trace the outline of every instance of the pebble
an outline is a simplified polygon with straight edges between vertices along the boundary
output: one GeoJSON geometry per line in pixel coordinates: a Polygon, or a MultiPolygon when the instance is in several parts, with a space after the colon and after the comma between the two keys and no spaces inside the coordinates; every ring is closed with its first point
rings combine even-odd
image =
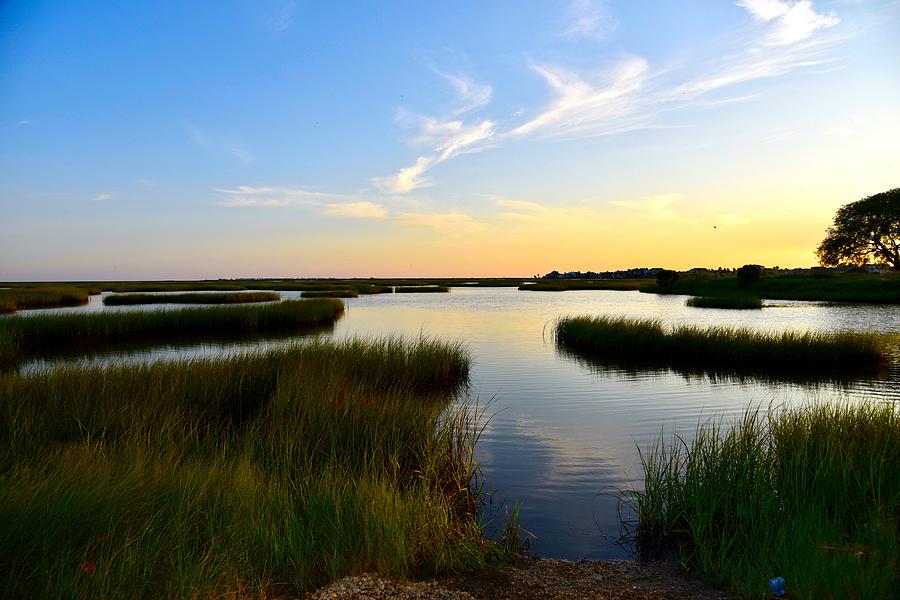
{"type": "Polygon", "coordinates": [[[707,587],[694,578],[686,577],[670,564],[641,564],[631,561],[583,561],[575,563],[567,561],[535,559],[523,559],[521,564],[490,575],[445,577],[423,581],[409,581],[393,580],[370,574],[343,578],[310,594],[307,600],[378,600],[382,599],[417,600],[529,600],[580,599],[639,600],[671,600],[685,598],[695,598],[699,600],[724,600],[734,598],[730,594],[707,587]]]}

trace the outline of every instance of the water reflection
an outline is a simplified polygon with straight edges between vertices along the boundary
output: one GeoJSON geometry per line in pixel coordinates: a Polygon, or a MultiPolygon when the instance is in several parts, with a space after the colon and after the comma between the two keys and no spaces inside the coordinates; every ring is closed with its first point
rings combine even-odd
{"type": "Polygon", "coordinates": [[[746,384],[757,382],[764,382],[772,385],[791,384],[809,389],[821,388],[826,389],[837,387],[850,391],[856,381],[865,381],[869,386],[890,377],[891,371],[889,367],[865,369],[855,372],[832,372],[807,373],[788,368],[780,369],[735,370],[719,366],[698,366],[670,365],[658,360],[642,358],[605,357],[595,356],[557,345],[557,352],[560,356],[573,361],[586,368],[597,373],[623,378],[663,377],[670,374],[676,374],[681,377],[688,383],[698,383],[707,382],[711,385],[746,384]]]}
{"type": "Polygon", "coordinates": [[[206,335],[200,343],[195,335],[167,337],[163,344],[159,338],[149,338],[138,340],[122,340],[92,343],[86,346],[58,345],[42,348],[40,357],[26,356],[18,370],[24,373],[53,367],[61,362],[85,365],[93,365],[115,362],[121,364],[142,364],[159,360],[174,360],[188,358],[214,357],[228,354],[281,348],[333,333],[335,324],[321,324],[307,327],[298,332],[255,334],[231,334],[223,332],[210,336],[206,335]]]}

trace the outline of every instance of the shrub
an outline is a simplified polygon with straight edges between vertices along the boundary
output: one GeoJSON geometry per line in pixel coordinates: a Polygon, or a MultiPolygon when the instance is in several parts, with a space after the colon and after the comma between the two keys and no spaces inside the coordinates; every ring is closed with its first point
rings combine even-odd
{"type": "Polygon", "coordinates": [[[748,285],[759,280],[761,275],[761,268],[757,265],[748,264],[741,267],[737,271],[737,275],[740,285],[748,285]]]}
{"type": "Polygon", "coordinates": [[[656,280],[657,284],[663,287],[668,287],[672,285],[679,280],[679,272],[672,270],[664,269],[658,272],[656,280]]]}

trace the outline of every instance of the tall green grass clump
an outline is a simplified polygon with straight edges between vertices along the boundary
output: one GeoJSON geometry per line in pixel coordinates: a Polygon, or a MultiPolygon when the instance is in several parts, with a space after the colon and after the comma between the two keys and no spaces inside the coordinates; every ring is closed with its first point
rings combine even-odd
{"type": "Polygon", "coordinates": [[[468,378],[469,358],[461,346],[425,340],[410,342],[395,340],[319,342],[263,353],[136,366],[62,367],[47,372],[0,376],[0,565],[0,587],[11,597],[127,598],[132,597],[294,597],[341,576],[371,572],[400,577],[422,574],[481,572],[505,560],[504,549],[484,539],[478,517],[479,496],[470,487],[475,466],[471,453],[476,433],[466,412],[449,408],[452,395],[468,378]]]}
{"type": "Polygon", "coordinates": [[[415,286],[398,286],[393,289],[397,293],[446,293],[450,291],[449,286],[435,285],[420,285],[415,286]]]}
{"type": "Polygon", "coordinates": [[[344,306],[339,300],[318,299],[314,300],[291,300],[268,304],[119,312],[81,312],[61,314],[39,314],[24,316],[13,315],[0,319],[0,344],[17,344],[21,352],[34,354],[55,349],[77,348],[92,344],[147,341],[194,336],[242,335],[301,330],[332,323],[343,314],[344,306]]]}
{"type": "Polygon", "coordinates": [[[239,293],[186,293],[164,294],[146,294],[142,293],[124,294],[115,294],[107,296],[103,299],[103,304],[111,306],[157,304],[239,304],[276,301],[280,299],[280,295],[273,292],[241,292],[239,293]]]}
{"type": "Polygon", "coordinates": [[[638,517],[633,529],[640,552],[647,557],[674,551],[684,565],[698,572],[711,584],[726,586],[744,597],[768,597],[765,586],[770,578],[784,576],[790,598],[896,598],[900,585],[900,443],[900,409],[893,403],[817,404],[765,414],[750,412],[728,429],[715,422],[699,426],[693,443],[677,438],[669,445],[661,440],[642,455],[645,489],[628,493],[625,498],[638,517]]]}
{"type": "Polygon", "coordinates": [[[687,299],[685,305],[690,307],[701,308],[732,309],[742,310],[753,309],[761,309],[763,306],[761,298],[751,296],[746,296],[729,295],[725,296],[695,296],[687,299]]]}
{"type": "Polygon", "coordinates": [[[0,328],[0,371],[13,368],[18,364],[21,358],[21,344],[19,338],[7,330],[0,328]]]}
{"type": "Polygon", "coordinates": [[[877,275],[869,274],[838,274],[829,272],[819,273],[814,272],[809,274],[768,275],[742,284],[737,277],[699,276],[682,278],[670,286],[653,285],[642,288],[643,292],[666,294],[680,294],[700,296],[741,296],[745,295],[767,299],[896,304],[900,303],[900,273],[889,273],[877,275]]]}
{"type": "Polygon", "coordinates": [[[88,303],[90,290],[76,287],[64,287],[34,285],[30,287],[14,287],[0,291],[0,313],[10,313],[19,310],[51,308],[82,305],[88,303]]]}
{"type": "Polygon", "coordinates": [[[301,292],[301,297],[306,298],[356,298],[360,293],[355,289],[351,288],[345,289],[319,290],[310,290],[301,292]]]}
{"type": "Polygon", "coordinates": [[[582,316],[561,318],[554,329],[557,343],[563,349],[587,356],[636,359],[676,366],[717,367],[734,370],[817,372],[828,374],[876,370],[886,365],[887,356],[879,337],[874,334],[853,333],[795,332],[766,333],[745,328],[721,326],[707,327],[680,325],[666,328],[659,320],[604,316],[595,317],[582,316]]]}
{"type": "Polygon", "coordinates": [[[385,285],[354,284],[353,287],[359,295],[370,295],[386,293],[393,293],[393,287],[385,285]]]}
{"type": "Polygon", "coordinates": [[[523,283],[517,288],[521,291],[538,291],[557,292],[575,290],[603,290],[630,291],[641,290],[654,283],[654,280],[644,279],[569,280],[549,279],[530,283],[523,283]]]}

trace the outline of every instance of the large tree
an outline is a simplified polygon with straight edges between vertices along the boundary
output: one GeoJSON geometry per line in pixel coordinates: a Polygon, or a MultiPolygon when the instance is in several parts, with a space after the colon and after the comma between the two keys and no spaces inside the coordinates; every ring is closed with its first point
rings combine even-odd
{"type": "Polygon", "coordinates": [[[827,235],[818,248],[816,253],[822,265],[833,266],[843,263],[862,265],[872,261],[889,264],[894,270],[900,270],[900,187],[888,191],[870,196],[844,206],[837,211],[833,226],[828,228],[827,235]]]}

